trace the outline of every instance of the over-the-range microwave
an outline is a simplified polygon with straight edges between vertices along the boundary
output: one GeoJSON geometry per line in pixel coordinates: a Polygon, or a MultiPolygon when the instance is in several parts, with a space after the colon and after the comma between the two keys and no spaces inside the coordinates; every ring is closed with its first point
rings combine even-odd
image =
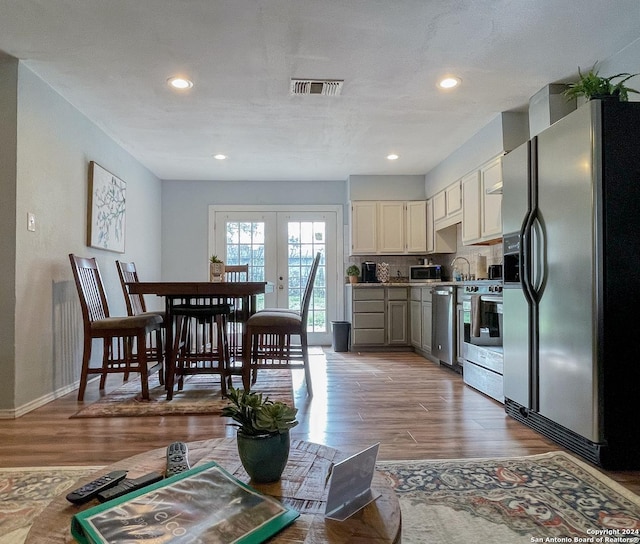
{"type": "Polygon", "coordinates": [[[442,269],[441,265],[416,265],[410,266],[409,273],[409,282],[432,282],[441,281],[442,277],[442,269]]]}

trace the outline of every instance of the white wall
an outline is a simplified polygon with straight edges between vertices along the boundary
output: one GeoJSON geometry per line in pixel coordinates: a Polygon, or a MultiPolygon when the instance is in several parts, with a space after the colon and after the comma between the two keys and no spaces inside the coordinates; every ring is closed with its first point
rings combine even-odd
{"type": "MultiPolygon", "coordinates": [[[[623,72],[634,74],[640,73],[640,38],[638,38],[615,55],[609,59],[599,61],[597,67],[601,76],[608,77],[623,72]]],[[[640,76],[637,76],[627,81],[627,86],[640,91],[640,76]]],[[[640,101],[640,94],[634,93],[629,93],[629,101],[640,101]]],[[[591,68],[589,67],[580,67],[583,69],[591,68]]]]}
{"type": "Polygon", "coordinates": [[[15,229],[16,219],[15,210],[16,186],[16,119],[18,60],[0,54],[0,191],[2,196],[0,200],[0,250],[2,257],[0,261],[0,306],[0,385],[0,402],[13,406],[15,392],[15,370],[14,366],[15,350],[14,340],[15,322],[15,314],[13,310],[15,303],[15,270],[14,266],[16,249],[15,229]]]}
{"type": "MultiPolygon", "coordinates": [[[[13,361],[2,360],[3,367],[13,365],[15,369],[15,400],[0,398],[1,416],[14,409],[19,413],[51,399],[55,393],[70,389],[79,378],[82,334],[79,304],[68,257],[69,252],[98,258],[113,315],[124,315],[125,306],[115,267],[115,259],[134,260],[145,279],[159,279],[161,258],[161,182],[31,71],[20,62],[18,66],[17,137],[15,218],[13,231],[17,248],[15,263],[15,357],[13,361]],[[121,254],[90,248],[86,246],[87,216],[88,164],[92,159],[127,182],[126,253],[121,254]],[[36,232],[27,232],[27,212],[36,213],[36,232]]],[[[2,131],[11,131],[11,127],[2,126],[2,131]]]]}
{"type": "Polygon", "coordinates": [[[426,196],[430,197],[469,172],[502,153],[513,149],[528,140],[528,126],[527,113],[513,112],[502,112],[443,161],[425,175],[426,191],[426,196]]]}
{"type": "Polygon", "coordinates": [[[163,181],[162,186],[162,275],[164,280],[206,281],[208,272],[208,205],[300,205],[317,204],[346,205],[346,181],[320,181],[316,182],[300,181],[163,181]]]}
{"type": "Polygon", "coordinates": [[[350,175],[348,182],[348,200],[423,200],[426,198],[425,193],[425,175],[350,175]]]}

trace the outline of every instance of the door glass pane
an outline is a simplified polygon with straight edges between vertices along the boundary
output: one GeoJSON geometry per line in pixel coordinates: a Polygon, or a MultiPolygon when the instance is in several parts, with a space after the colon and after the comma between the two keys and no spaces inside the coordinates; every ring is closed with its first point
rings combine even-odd
{"type": "Polygon", "coordinates": [[[326,246],[325,221],[288,221],[288,308],[300,310],[306,282],[316,253],[321,252],[322,256],[316,276],[313,297],[309,307],[307,331],[312,332],[327,332],[326,305],[326,285],[325,264],[326,246]]]}
{"type": "MultiPolygon", "coordinates": [[[[249,264],[248,281],[265,281],[265,222],[226,221],[226,264],[232,265],[249,264]]],[[[264,294],[256,296],[256,306],[258,310],[264,309],[264,294]]]]}

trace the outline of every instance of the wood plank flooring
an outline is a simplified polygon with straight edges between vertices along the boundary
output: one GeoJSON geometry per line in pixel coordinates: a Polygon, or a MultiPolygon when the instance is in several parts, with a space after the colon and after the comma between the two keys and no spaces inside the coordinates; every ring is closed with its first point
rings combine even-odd
{"type": "MultiPolygon", "coordinates": [[[[502,405],[465,385],[460,376],[413,353],[336,353],[313,348],[311,361],[314,395],[310,400],[306,395],[302,371],[294,371],[294,393],[300,424],[291,431],[293,437],[328,445],[342,450],[346,456],[379,440],[381,460],[498,457],[528,455],[564,449],[558,445],[506,416],[502,405]]],[[[0,466],[81,465],[103,465],[154,448],[163,447],[176,440],[189,441],[235,435],[234,429],[226,424],[228,420],[213,415],[119,418],[69,419],[81,406],[73,392],[15,420],[0,420],[0,466]]],[[[626,487],[640,495],[640,471],[605,472],[626,487]]],[[[85,404],[99,398],[98,383],[94,381],[88,385],[85,404]]],[[[121,377],[110,375],[106,390],[119,386],[121,377]]]]}

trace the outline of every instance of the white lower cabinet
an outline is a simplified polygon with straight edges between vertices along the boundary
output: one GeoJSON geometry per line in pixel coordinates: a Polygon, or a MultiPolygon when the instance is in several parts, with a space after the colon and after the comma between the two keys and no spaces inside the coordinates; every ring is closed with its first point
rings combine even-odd
{"type": "Polygon", "coordinates": [[[422,350],[427,354],[431,354],[432,336],[432,301],[431,288],[422,288],[422,299],[421,303],[422,311],[422,350]]]}
{"type": "Polygon", "coordinates": [[[408,334],[409,330],[408,323],[408,313],[407,288],[389,288],[387,291],[387,344],[392,345],[405,346],[409,345],[409,341],[408,334]]]}
{"type": "Polygon", "coordinates": [[[426,288],[422,287],[411,288],[410,299],[410,341],[412,346],[422,355],[430,355],[431,350],[432,332],[432,308],[431,287],[426,288]]]}
{"type": "Polygon", "coordinates": [[[410,288],[410,336],[411,344],[416,348],[421,349],[422,345],[422,313],[421,288],[410,288]]]}
{"type": "Polygon", "coordinates": [[[405,347],[410,345],[409,336],[408,292],[406,287],[380,286],[354,287],[346,285],[347,295],[347,309],[352,321],[352,337],[351,341],[352,349],[371,348],[389,346],[405,347]]]}

